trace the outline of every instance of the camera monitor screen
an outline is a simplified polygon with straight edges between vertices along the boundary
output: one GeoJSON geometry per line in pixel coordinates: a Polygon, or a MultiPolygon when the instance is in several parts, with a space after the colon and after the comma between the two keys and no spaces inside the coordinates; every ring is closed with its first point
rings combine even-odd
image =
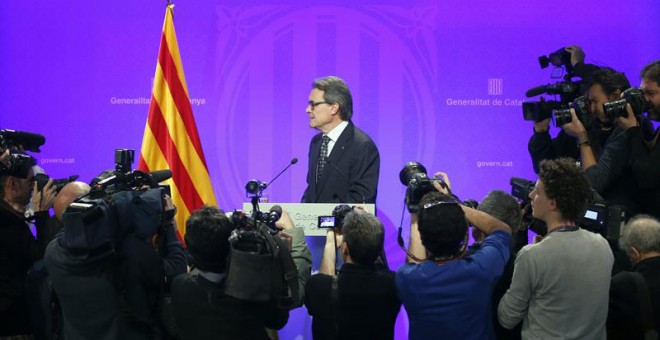
{"type": "Polygon", "coordinates": [[[333,216],[318,216],[318,227],[321,228],[334,228],[335,226],[335,217],[333,216]]]}

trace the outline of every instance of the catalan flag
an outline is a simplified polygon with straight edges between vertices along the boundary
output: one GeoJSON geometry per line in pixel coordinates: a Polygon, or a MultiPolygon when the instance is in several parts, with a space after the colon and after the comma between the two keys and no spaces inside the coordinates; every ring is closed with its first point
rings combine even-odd
{"type": "Polygon", "coordinates": [[[172,169],[172,179],[168,180],[171,190],[173,201],[177,208],[176,220],[180,239],[185,234],[185,222],[192,211],[204,205],[217,205],[193,114],[177,42],[173,21],[173,5],[168,3],[163,27],[147,122],[144,134],[138,168],[143,171],[150,171],[162,169],[172,169]]]}

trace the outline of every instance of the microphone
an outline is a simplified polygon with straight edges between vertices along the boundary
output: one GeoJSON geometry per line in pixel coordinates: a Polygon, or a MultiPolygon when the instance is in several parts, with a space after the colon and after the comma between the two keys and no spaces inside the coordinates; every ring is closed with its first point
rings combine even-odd
{"type": "MultiPolygon", "coordinates": [[[[326,165],[329,165],[337,171],[340,175],[342,177],[352,186],[354,184],[352,180],[341,171],[328,157],[325,158],[326,162],[326,165]]],[[[355,190],[362,196],[362,203],[364,204],[366,203],[366,199],[364,195],[359,191],[355,190]]],[[[346,195],[347,197],[345,198],[348,198],[348,191],[346,195]]],[[[347,203],[349,202],[345,202],[343,203],[347,203]]]]}
{"type": "Polygon", "coordinates": [[[159,183],[168,179],[172,178],[172,171],[168,169],[163,169],[165,170],[160,170],[152,171],[150,174],[151,178],[157,183],[159,183]]]}
{"type": "Polygon", "coordinates": [[[547,86],[545,85],[541,85],[528,90],[525,94],[528,98],[534,97],[542,94],[546,93],[547,89],[547,86]]]}
{"type": "Polygon", "coordinates": [[[281,218],[282,214],[282,210],[281,206],[277,205],[275,205],[270,208],[268,216],[269,216],[269,221],[271,221],[274,223],[278,221],[281,218]]]}
{"type": "Polygon", "coordinates": [[[294,165],[298,162],[298,158],[296,158],[294,157],[286,167],[270,181],[265,183],[264,184],[263,188],[260,190],[265,190],[271,184],[281,175],[288,169],[293,165],[294,165]]]}

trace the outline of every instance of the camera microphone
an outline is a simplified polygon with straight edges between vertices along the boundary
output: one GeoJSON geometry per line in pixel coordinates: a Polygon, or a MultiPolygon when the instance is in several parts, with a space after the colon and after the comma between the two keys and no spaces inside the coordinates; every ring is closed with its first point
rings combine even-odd
{"type": "MultiPolygon", "coordinates": [[[[355,183],[339,169],[328,157],[325,158],[326,162],[326,165],[329,165],[337,171],[341,177],[343,177],[352,187],[355,183]]],[[[355,190],[357,192],[362,196],[362,204],[366,204],[366,199],[364,195],[359,191],[355,190]]],[[[346,198],[349,199],[348,195],[349,193],[347,191],[346,198]]],[[[346,203],[351,203],[349,202],[343,202],[346,203]]]]}
{"type": "Polygon", "coordinates": [[[270,181],[266,183],[265,184],[261,190],[264,190],[269,186],[281,175],[288,169],[293,165],[294,165],[298,162],[298,158],[296,158],[294,157],[286,167],[270,181]]]}
{"type": "Polygon", "coordinates": [[[283,212],[281,206],[277,205],[275,205],[271,207],[269,211],[269,220],[273,222],[274,223],[278,221],[281,217],[283,212]]]}
{"type": "Polygon", "coordinates": [[[156,170],[151,172],[150,175],[154,182],[159,183],[168,179],[172,178],[172,171],[168,169],[163,169],[165,170],[156,170]]]}
{"type": "Polygon", "coordinates": [[[525,94],[528,98],[534,97],[543,94],[545,94],[547,90],[547,85],[541,85],[528,90],[525,94]]]}

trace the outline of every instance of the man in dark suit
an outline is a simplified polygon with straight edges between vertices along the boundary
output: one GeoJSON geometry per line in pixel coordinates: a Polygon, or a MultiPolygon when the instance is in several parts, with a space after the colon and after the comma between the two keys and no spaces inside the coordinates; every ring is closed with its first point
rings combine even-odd
{"type": "Polygon", "coordinates": [[[644,339],[644,333],[651,330],[657,332],[660,328],[660,221],[648,215],[639,215],[630,220],[622,232],[620,241],[621,245],[625,249],[634,265],[634,273],[628,272],[621,272],[613,277],[610,288],[609,312],[607,321],[608,339],[644,339]],[[646,314],[651,320],[646,326],[642,314],[645,306],[640,305],[640,301],[645,301],[649,305],[650,313],[646,314]],[[634,276],[640,274],[643,279],[638,285],[634,276]],[[647,291],[639,291],[638,287],[647,291]]]}
{"type": "Polygon", "coordinates": [[[352,112],[352,97],[347,85],[342,79],[332,76],[315,79],[306,111],[310,119],[310,127],[317,129],[321,132],[314,136],[310,144],[309,155],[309,165],[307,179],[308,186],[304,193],[301,202],[306,203],[375,203],[377,194],[380,160],[378,149],[370,137],[351,122],[352,112]]]}

